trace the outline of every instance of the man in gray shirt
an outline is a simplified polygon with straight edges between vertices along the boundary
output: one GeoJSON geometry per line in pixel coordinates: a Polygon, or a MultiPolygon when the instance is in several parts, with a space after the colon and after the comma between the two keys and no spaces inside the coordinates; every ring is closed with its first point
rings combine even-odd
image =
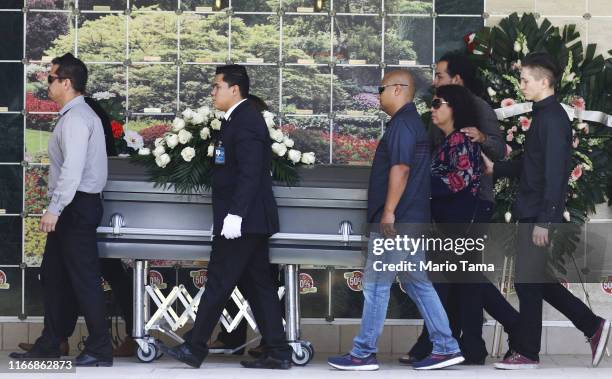
{"type": "Polygon", "coordinates": [[[76,358],[75,366],[112,366],[112,346],[105,318],[105,303],[102,289],[96,238],[96,230],[103,214],[101,194],[107,180],[107,159],[104,132],[100,119],[92,109],[85,103],[83,95],[87,80],[87,69],[83,62],[68,53],[53,60],[51,71],[48,77],[48,97],[61,106],[58,122],[49,141],[48,149],[50,162],[49,179],[49,205],[40,222],[40,230],[48,234],[41,269],[45,315],[43,332],[30,351],[23,353],[11,353],[11,357],[16,359],[55,358],[60,357],[59,346],[65,334],[65,319],[72,316],[67,314],[66,302],[77,302],[85,318],[89,334],[83,352],[76,358]]]}

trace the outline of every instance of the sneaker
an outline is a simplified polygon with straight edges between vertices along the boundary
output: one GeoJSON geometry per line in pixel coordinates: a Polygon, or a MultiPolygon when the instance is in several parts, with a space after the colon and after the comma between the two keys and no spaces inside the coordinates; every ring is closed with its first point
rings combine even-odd
{"type": "Polygon", "coordinates": [[[328,358],[328,364],[333,367],[340,370],[365,371],[373,371],[379,369],[379,365],[376,358],[376,354],[371,354],[365,358],[359,358],[352,356],[350,353],[342,356],[332,357],[328,358]]]}
{"type": "Polygon", "coordinates": [[[431,354],[424,359],[416,362],[412,365],[415,370],[428,370],[439,369],[462,363],[465,359],[459,351],[458,353],[448,354],[431,354]]]}
{"type": "Polygon", "coordinates": [[[535,369],[539,367],[539,361],[532,360],[518,353],[514,352],[511,356],[499,362],[494,363],[494,367],[498,369],[510,370],[531,369],[535,369]]]}
{"type": "Polygon", "coordinates": [[[592,352],[592,364],[595,368],[600,362],[603,356],[604,351],[608,341],[610,332],[610,322],[606,320],[602,319],[598,328],[594,335],[588,339],[592,352]]]}

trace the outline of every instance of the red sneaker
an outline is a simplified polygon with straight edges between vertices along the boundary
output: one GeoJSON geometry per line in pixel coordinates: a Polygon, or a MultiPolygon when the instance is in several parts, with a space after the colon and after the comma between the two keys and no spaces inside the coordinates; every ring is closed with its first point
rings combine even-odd
{"type": "Polygon", "coordinates": [[[592,352],[592,364],[595,368],[600,362],[602,358],[609,338],[610,330],[610,322],[606,320],[602,319],[600,323],[599,327],[595,333],[592,337],[588,339],[592,352]]]}
{"type": "Polygon", "coordinates": [[[510,370],[531,369],[535,369],[539,367],[539,361],[532,360],[515,352],[507,358],[499,362],[494,363],[494,367],[498,369],[510,370]]]}

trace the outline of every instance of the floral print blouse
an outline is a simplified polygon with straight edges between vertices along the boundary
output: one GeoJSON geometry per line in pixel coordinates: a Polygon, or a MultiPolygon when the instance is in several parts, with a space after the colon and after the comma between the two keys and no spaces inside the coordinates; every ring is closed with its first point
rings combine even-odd
{"type": "Polygon", "coordinates": [[[469,193],[476,197],[479,188],[480,180],[483,170],[480,145],[471,141],[465,134],[459,131],[454,131],[446,137],[440,146],[436,150],[432,159],[431,181],[432,187],[432,197],[444,197],[460,193],[469,193]]]}

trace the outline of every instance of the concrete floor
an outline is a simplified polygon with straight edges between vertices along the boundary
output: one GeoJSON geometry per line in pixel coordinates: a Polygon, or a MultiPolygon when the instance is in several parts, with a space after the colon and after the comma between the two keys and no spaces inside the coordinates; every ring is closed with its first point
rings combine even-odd
{"type": "Polygon", "coordinates": [[[165,357],[153,363],[143,364],[127,358],[116,359],[113,368],[78,368],[76,373],[50,374],[8,374],[8,352],[0,352],[0,373],[1,378],[74,378],[135,379],[140,378],[153,379],[157,378],[174,379],[202,378],[245,379],[303,378],[307,379],[352,378],[356,377],[389,379],[413,377],[426,378],[465,378],[474,379],[497,378],[557,378],[580,379],[612,378],[612,357],[605,357],[598,368],[590,367],[590,357],[583,355],[553,355],[543,356],[541,368],[537,370],[515,371],[507,371],[495,370],[490,364],[486,366],[460,366],[444,370],[430,371],[415,371],[408,367],[399,365],[396,360],[396,356],[380,356],[381,370],[373,372],[344,372],[335,370],[329,367],[326,362],[327,354],[315,355],[315,360],[305,367],[295,367],[288,371],[276,370],[249,370],[239,367],[239,361],[245,357],[221,356],[210,356],[199,370],[194,369],[165,357]]]}

